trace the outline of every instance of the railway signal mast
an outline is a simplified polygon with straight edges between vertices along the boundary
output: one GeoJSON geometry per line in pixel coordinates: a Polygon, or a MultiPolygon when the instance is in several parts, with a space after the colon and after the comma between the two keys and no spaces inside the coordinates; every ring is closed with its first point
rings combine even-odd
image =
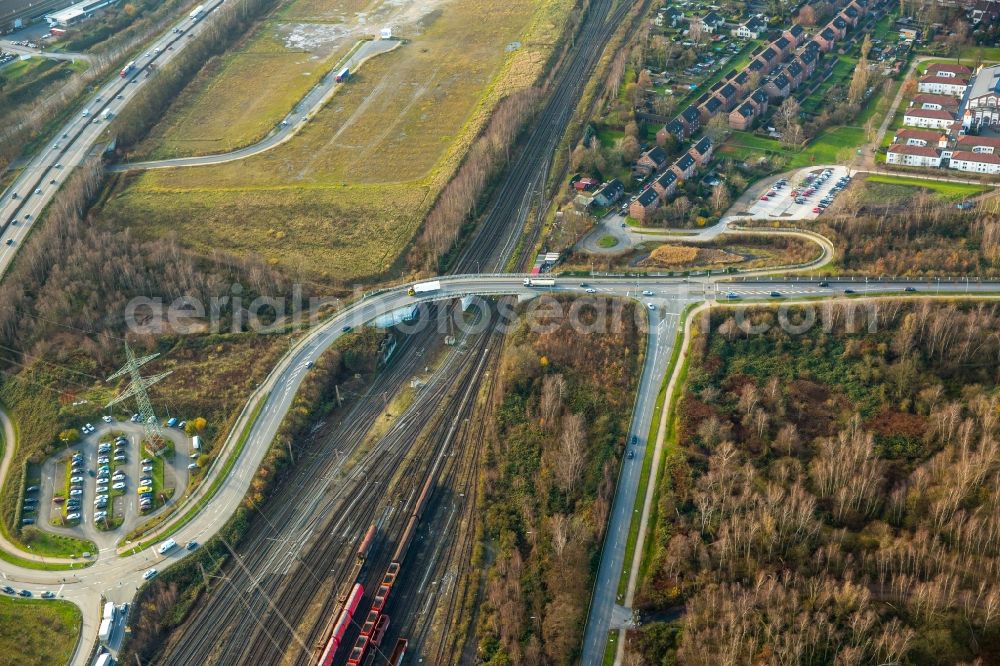
{"type": "Polygon", "coordinates": [[[139,416],[144,428],[147,445],[158,453],[164,439],[159,422],[153,410],[148,394],[149,388],[169,375],[172,371],[165,372],[149,377],[143,377],[139,371],[140,367],[158,357],[160,353],[155,353],[138,359],[126,341],[125,346],[127,361],[122,368],[107,378],[109,382],[126,375],[130,376],[131,381],[127,389],[108,403],[105,408],[109,408],[130,398],[135,398],[139,416]]]}

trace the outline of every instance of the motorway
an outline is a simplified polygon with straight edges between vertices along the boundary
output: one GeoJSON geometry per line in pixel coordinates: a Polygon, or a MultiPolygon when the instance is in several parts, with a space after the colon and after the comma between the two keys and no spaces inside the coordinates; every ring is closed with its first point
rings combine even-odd
{"type": "MultiPolygon", "coordinates": [[[[405,287],[384,290],[361,299],[313,330],[282,359],[263,385],[263,406],[235,465],[210,503],[191,521],[171,535],[179,542],[194,540],[203,543],[217,533],[242,500],[259,465],[311,364],[349,327],[359,327],[378,316],[415,303],[456,299],[468,295],[494,296],[511,295],[528,300],[542,292],[583,295],[584,288],[574,279],[559,279],[553,287],[543,289],[524,287],[522,275],[462,275],[442,278],[439,291],[417,298],[408,295],[405,287]]],[[[587,282],[595,297],[608,296],[635,298],[654,307],[650,312],[650,338],[646,366],[640,386],[632,431],[643,437],[648,431],[651,414],[678,326],[678,313],[689,303],[716,299],[720,292],[715,280],[590,278],[587,282]],[[642,289],[652,291],[654,296],[641,296],[642,289]]],[[[161,557],[152,546],[125,557],[116,557],[114,552],[100,552],[96,562],[86,569],[54,572],[25,568],[4,562],[0,564],[0,575],[11,584],[38,593],[49,589],[95,612],[101,595],[119,603],[130,600],[149,567],[164,569],[188,554],[184,550],[161,557]]],[[[584,664],[600,663],[613,614],[616,591],[643,455],[624,461],[598,577],[584,651],[584,664]]],[[[1000,292],[1000,283],[886,283],[873,281],[848,283],[859,293],[902,293],[906,286],[915,286],[920,294],[983,294],[1000,292]]],[[[802,297],[842,296],[844,284],[831,282],[832,288],[822,288],[812,281],[739,282],[728,286],[744,298],[766,298],[771,291],[802,297]]],[[[82,645],[91,645],[96,637],[96,626],[86,622],[82,645]]],[[[216,464],[211,471],[217,473],[222,466],[216,464]]],[[[211,485],[207,479],[201,488],[211,485]]]]}
{"type": "Polygon", "coordinates": [[[208,19],[211,13],[223,4],[223,0],[213,0],[204,5],[205,15],[196,22],[186,17],[148,46],[147,51],[136,58],[136,70],[126,79],[116,75],[99,88],[85,107],[89,112],[85,118],[81,109],[56,133],[55,138],[44,145],[23,169],[14,182],[4,191],[0,200],[0,278],[5,274],[34,223],[73,169],[83,164],[107,126],[105,112],[110,111],[113,116],[130,101],[152,76],[150,65],[161,68],[183,50],[199,24],[208,19]]]}

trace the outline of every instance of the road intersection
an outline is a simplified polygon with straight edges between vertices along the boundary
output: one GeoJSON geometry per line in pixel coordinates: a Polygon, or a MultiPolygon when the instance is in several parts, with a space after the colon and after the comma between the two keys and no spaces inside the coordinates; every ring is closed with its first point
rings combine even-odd
{"type": "MultiPolygon", "coordinates": [[[[670,360],[684,307],[707,300],[735,302],[777,293],[816,298],[843,296],[844,289],[902,295],[907,288],[918,290],[917,295],[928,293],[985,295],[1000,293],[1000,283],[960,282],[933,283],[899,282],[830,282],[827,288],[814,281],[760,281],[726,284],[711,278],[588,278],[584,284],[573,278],[557,278],[554,286],[539,288],[525,286],[523,275],[461,275],[440,278],[440,290],[418,297],[409,295],[405,286],[382,290],[360,299],[308,333],[282,359],[248,404],[240,423],[252,421],[246,442],[232,468],[212,495],[208,490],[222,473],[227,450],[232,450],[244,428],[238,424],[205,481],[175,515],[182,516],[187,508],[202,506],[179,530],[166,525],[158,532],[160,540],[168,534],[181,543],[192,540],[204,543],[219,531],[241,502],[258,467],[311,364],[350,328],[361,326],[380,315],[421,302],[451,300],[471,295],[486,297],[512,295],[526,301],[545,293],[554,295],[631,298],[639,301],[648,316],[648,347],[631,429],[639,439],[635,457],[624,459],[595,590],[584,653],[584,663],[600,663],[616,602],[616,592],[645,454],[649,451],[645,441],[663,377],[670,360]]],[[[90,645],[96,640],[97,618],[101,596],[119,603],[129,601],[143,581],[142,574],[152,566],[161,571],[188,554],[181,549],[163,557],[153,543],[124,557],[110,549],[100,552],[91,567],[69,571],[41,571],[0,561],[0,574],[9,584],[36,592],[51,590],[84,608],[84,631],[74,664],[83,664],[90,645]]]]}

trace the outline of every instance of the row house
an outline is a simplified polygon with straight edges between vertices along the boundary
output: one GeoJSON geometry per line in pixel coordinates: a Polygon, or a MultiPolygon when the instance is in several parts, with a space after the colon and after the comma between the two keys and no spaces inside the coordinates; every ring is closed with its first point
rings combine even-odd
{"type": "Polygon", "coordinates": [[[993,175],[1000,174],[1000,154],[964,151],[956,151],[952,153],[949,162],[949,167],[953,169],[965,172],[972,173],[993,175]]]}
{"type": "Polygon", "coordinates": [[[648,217],[660,204],[660,199],[656,192],[651,186],[644,190],[630,203],[628,211],[630,217],[640,221],[645,221],[648,217]]]}
{"type": "Polygon", "coordinates": [[[661,147],[657,146],[642,154],[636,163],[639,170],[647,175],[651,173],[659,171],[666,166],[668,159],[667,153],[661,147]]]}
{"type": "Polygon", "coordinates": [[[677,176],[679,180],[686,180],[693,176],[697,165],[696,159],[688,152],[683,155],[670,167],[677,176]]]}
{"type": "Polygon", "coordinates": [[[954,115],[947,111],[942,110],[916,109],[911,107],[904,112],[903,124],[912,127],[927,128],[949,130],[957,122],[954,115]]]}
{"type": "Polygon", "coordinates": [[[776,74],[770,77],[763,85],[763,89],[770,99],[784,99],[791,93],[792,89],[791,82],[784,72],[780,70],[776,70],[776,74]]]}
{"type": "Polygon", "coordinates": [[[780,54],[783,60],[791,51],[793,49],[791,41],[787,39],[783,34],[772,43],[772,48],[775,48],[780,54]]]}
{"type": "Polygon", "coordinates": [[[783,32],[783,37],[789,40],[793,49],[799,47],[805,38],[805,30],[800,24],[795,24],[783,32]]]}
{"type": "Polygon", "coordinates": [[[948,135],[945,133],[922,129],[902,128],[897,130],[893,138],[893,144],[924,147],[935,147],[941,149],[946,148],[948,143],[948,135]]]}
{"type": "Polygon", "coordinates": [[[925,74],[931,76],[937,76],[947,78],[960,78],[967,79],[972,75],[972,70],[964,65],[947,63],[933,63],[925,69],[925,74]]]}
{"type": "Polygon", "coordinates": [[[805,70],[800,62],[796,59],[789,62],[785,68],[785,72],[792,84],[792,89],[796,89],[799,87],[806,77],[805,70]]]}
{"type": "Polygon", "coordinates": [[[958,150],[975,153],[996,154],[1000,154],[1000,137],[988,137],[967,135],[963,135],[957,140],[956,147],[958,150]]]}
{"type": "Polygon", "coordinates": [[[953,96],[928,93],[918,93],[911,101],[911,107],[929,110],[943,110],[955,113],[959,110],[959,100],[953,96]]]}
{"type": "Polygon", "coordinates": [[[703,136],[688,152],[695,160],[698,167],[703,166],[711,159],[714,149],[711,141],[708,136],[703,136]]]}
{"type": "Polygon", "coordinates": [[[737,130],[748,130],[752,125],[758,115],[754,106],[748,101],[746,101],[731,112],[728,119],[730,128],[737,130]]]}
{"type": "Polygon", "coordinates": [[[861,14],[856,7],[849,5],[839,14],[852,28],[856,27],[861,17],[861,14]]]}
{"type": "Polygon", "coordinates": [[[724,111],[724,104],[717,96],[713,95],[703,104],[699,108],[703,124],[707,123],[708,121],[718,113],[724,111]]]}
{"type": "Polygon", "coordinates": [[[963,96],[968,85],[968,80],[962,77],[951,76],[925,75],[918,80],[918,92],[925,93],[948,95],[959,97],[963,96]]]}
{"type": "Polygon", "coordinates": [[[842,40],[846,35],[848,31],[848,23],[843,17],[838,15],[827,25],[835,32],[837,41],[842,40]]]}
{"type": "Polygon", "coordinates": [[[833,48],[837,40],[837,36],[833,29],[828,25],[821,31],[813,37],[813,41],[817,44],[820,50],[824,53],[830,52],[833,48]]]}
{"type": "Polygon", "coordinates": [[[664,201],[676,191],[677,183],[677,174],[671,169],[667,169],[654,180],[651,186],[657,193],[664,201]]]}
{"type": "Polygon", "coordinates": [[[886,160],[888,164],[916,167],[939,167],[941,163],[941,155],[937,149],[925,146],[894,144],[888,148],[886,160]]]}

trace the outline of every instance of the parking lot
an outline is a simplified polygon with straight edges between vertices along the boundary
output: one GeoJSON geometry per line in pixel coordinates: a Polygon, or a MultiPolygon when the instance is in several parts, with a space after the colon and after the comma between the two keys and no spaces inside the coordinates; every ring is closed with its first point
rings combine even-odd
{"type": "Polygon", "coordinates": [[[140,447],[145,434],[142,424],[112,421],[92,425],[93,431],[84,434],[78,443],[43,463],[39,488],[25,499],[26,505],[37,496],[37,524],[45,530],[94,540],[100,547],[110,546],[140,522],[162,510],[183,493],[188,480],[191,448],[191,439],[180,429],[163,427],[163,432],[173,446],[173,453],[154,458],[140,447]],[[139,490],[144,490],[148,499],[144,505],[139,490]],[[155,485],[156,495],[151,495],[155,485]]]}
{"type": "Polygon", "coordinates": [[[749,216],[755,219],[816,219],[850,180],[847,168],[837,166],[823,169],[808,169],[800,171],[790,177],[779,178],[772,183],[770,189],[765,191],[748,209],[749,216]]]}

